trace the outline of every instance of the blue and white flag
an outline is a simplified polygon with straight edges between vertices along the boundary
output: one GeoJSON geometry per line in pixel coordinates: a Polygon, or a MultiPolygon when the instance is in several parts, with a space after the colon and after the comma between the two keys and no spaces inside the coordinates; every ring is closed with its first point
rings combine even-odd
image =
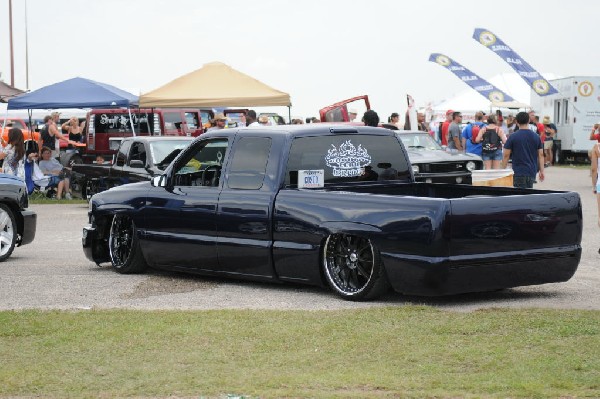
{"type": "Polygon", "coordinates": [[[447,56],[439,53],[434,53],[430,55],[429,61],[437,63],[449,70],[453,73],[460,79],[492,102],[514,101],[513,98],[482,78],[475,74],[447,56]]]}
{"type": "Polygon", "coordinates": [[[539,96],[544,96],[557,93],[557,91],[541,74],[534,69],[508,46],[494,34],[488,30],[476,28],[472,37],[495,53],[510,65],[528,84],[539,96]]]}

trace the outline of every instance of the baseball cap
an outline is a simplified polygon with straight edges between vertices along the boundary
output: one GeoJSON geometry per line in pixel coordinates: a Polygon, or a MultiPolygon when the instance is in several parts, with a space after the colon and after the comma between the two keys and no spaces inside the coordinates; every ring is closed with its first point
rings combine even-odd
{"type": "Polygon", "coordinates": [[[453,114],[454,112],[454,111],[450,109],[446,111],[446,115],[453,114]]]}

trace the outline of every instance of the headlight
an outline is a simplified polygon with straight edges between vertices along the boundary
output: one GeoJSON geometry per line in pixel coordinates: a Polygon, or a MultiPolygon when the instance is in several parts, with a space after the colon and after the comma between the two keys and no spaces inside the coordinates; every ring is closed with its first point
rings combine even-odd
{"type": "Polygon", "coordinates": [[[412,169],[415,174],[418,174],[420,170],[418,165],[412,165],[412,169]]]}
{"type": "Polygon", "coordinates": [[[430,178],[428,178],[424,181],[427,183],[432,183],[432,179],[430,178]]]}
{"type": "Polygon", "coordinates": [[[466,167],[468,171],[472,171],[476,169],[476,166],[475,162],[471,161],[469,161],[468,163],[467,161],[466,167]]]}

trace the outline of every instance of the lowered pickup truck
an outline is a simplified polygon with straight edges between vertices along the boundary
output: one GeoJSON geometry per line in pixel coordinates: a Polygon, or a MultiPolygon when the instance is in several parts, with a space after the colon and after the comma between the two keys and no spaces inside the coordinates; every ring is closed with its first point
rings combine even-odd
{"type": "Polygon", "coordinates": [[[125,137],[119,144],[114,163],[88,164],[73,164],[71,174],[71,185],[73,196],[88,199],[94,194],[116,186],[141,181],[148,181],[156,174],[161,174],[178,153],[192,142],[193,138],[172,136],[165,137],[148,136],[125,137]]]}
{"type": "Polygon", "coordinates": [[[566,281],[576,272],[581,254],[582,219],[581,202],[578,193],[452,184],[417,183],[402,140],[391,130],[361,126],[328,126],[316,124],[221,130],[202,135],[178,155],[164,173],[147,182],[125,185],[94,195],[90,201],[89,224],[83,228],[83,250],[88,258],[97,263],[110,262],[118,273],[139,273],[150,267],[255,280],[328,285],[344,299],[373,299],[390,288],[405,294],[442,295],[566,281]]]}

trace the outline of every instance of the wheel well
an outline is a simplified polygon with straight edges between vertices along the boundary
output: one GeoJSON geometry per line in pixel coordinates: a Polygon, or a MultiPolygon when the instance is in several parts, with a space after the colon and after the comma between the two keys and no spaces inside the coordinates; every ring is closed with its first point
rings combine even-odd
{"type": "MultiPolygon", "coordinates": [[[[24,229],[24,221],[19,204],[13,201],[9,201],[7,202],[1,202],[4,204],[11,210],[15,219],[17,226],[17,232],[20,237],[23,233],[24,229]]],[[[16,243],[20,245],[20,242],[16,243]]]]}

